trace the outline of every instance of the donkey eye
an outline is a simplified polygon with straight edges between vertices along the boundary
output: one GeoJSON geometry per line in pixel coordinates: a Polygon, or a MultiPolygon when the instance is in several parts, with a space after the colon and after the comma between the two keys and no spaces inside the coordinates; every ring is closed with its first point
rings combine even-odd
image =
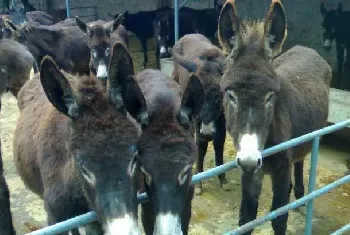
{"type": "Polygon", "coordinates": [[[82,175],[87,182],[92,185],[94,185],[96,181],[95,175],[84,166],[81,166],[80,168],[82,175]]]}
{"type": "Polygon", "coordinates": [[[106,56],[109,56],[110,52],[110,48],[107,48],[105,52],[106,56]]]}
{"type": "Polygon", "coordinates": [[[95,49],[93,49],[91,50],[93,57],[96,57],[97,55],[97,53],[95,49]]]}
{"type": "Polygon", "coordinates": [[[228,97],[231,104],[235,106],[236,106],[237,102],[236,96],[233,91],[227,91],[226,93],[228,97]]]}
{"type": "Polygon", "coordinates": [[[188,180],[189,176],[189,172],[190,174],[189,170],[191,166],[192,165],[188,165],[184,167],[181,171],[178,176],[178,181],[180,186],[181,185],[186,184],[184,183],[188,180]]]}
{"type": "Polygon", "coordinates": [[[145,176],[145,180],[147,184],[147,185],[151,185],[152,181],[152,178],[150,174],[145,170],[143,166],[141,166],[140,169],[144,176],[145,176]]]}
{"type": "Polygon", "coordinates": [[[266,107],[268,107],[272,106],[272,105],[274,98],[274,94],[275,93],[271,92],[267,94],[265,99],[265,103],[266,107]]]}

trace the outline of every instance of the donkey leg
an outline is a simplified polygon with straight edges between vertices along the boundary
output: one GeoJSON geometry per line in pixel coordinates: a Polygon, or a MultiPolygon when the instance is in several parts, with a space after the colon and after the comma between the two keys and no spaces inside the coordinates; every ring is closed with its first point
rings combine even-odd
{"type": "Polygon", "coordinates": [[[153,210],[152,205],[150,202],[146,202],[141,205],[142,209],[141,214],[141,218],[144,230],[146,235],[153,235],[154,228],[155,218],[153,210]]]}
{"type": "Polygon", "coordinates": [[[159,71],[161,69],[160,62],[160,55],[158,43],[156,38],[156,46],[155,51],[156,63],[156,67],[159,71]]]}
{"type": "Polygon", "coordinates": [[[144,60],[142,65],[144,69],[145,69],[148,62],[147,47],[147,38],[140,38],[141,45],[144,56],[144,60]]]}
{"type": "MultiPolygon", "coordinates": [[[[198,150],[198,154],[196,164],[196,174],[202,172],[203,172],[204,157],[205,157],[207,150],[208,145],[208,141],[205,140],[200,137],[200,136],[198,131],[198,136],[196,133],[197,146],[198,150]]],[[[199,182],[195,187],[195,194],[197,195],[201,195],[203,192],[202,186],[202,182],[199,182]]]]}
{"type": "MultiPolygon", "coordinates": [[[[214,134],[213,143],[215,153],[215,157],[216,165],[217,166],[223,165],[223,156],[224,146],[226,135],[225,120],[223,114],[222,116],[219,120],[216,125],[216,133],[214,134]]],[[[224,190],[228,192],[229,188],[225,173],[223,173],[218,176],[220,183],[220,187],[224,190]]]]}
{"type": "Polygon", "coordinates": [[[342,76],[343,72],[344,58],[344,50],[341,46],[337,44],[336,48],[337,54],[337,63],[338,69],[337,73],[338,75],[338,79],[337,83],[338,87],[338,89],[341,84],[342,76]]]}
{"type": "Polygon", "coordinates": [[[93,222],[85,226],[86,235],[103,235],[104,233],[104,231],[103,231],[100,223],[98,222],[93,222]]]}
{"type": "MultiPolygon", "coordinates": [[[[262,183],[264,176],[263,172],[260,168],[255,174],[243,172],[241,178],[242,199],[241,202],[240,212],[239,227],[255,219],[257,214],[258,205],[258,201],[261,193],[262,183]]],[[[251,230],[243,234],[249,235],[254,231],[251,230]]]]}
{"type": "MultiPolygon", "coordinates": [[[[274,168],[274,172],[271,175],[273,194],[272,206],[270,211],[276,210],[278,208],[284,206],[289,203],[290,194],[291,172],[291,165],[288,159],[283,159],[283,156],[276,156],[273,157],[279,160],[284,162],[278,162],[278,168],[274,168]]],[[[272,221],[272,225],[275,235],[285,235],[287,227],[288,213],[287,213],[278,217],[272,221]]]]}
{"type": "Polygon", "coordinates": [[[182,229],[183,235],[187,235],[191,217],[192,209],[191,203],[193,198],[194,192],[194,187],[191,185],[189,189],[188,195],[186,199],[185,206],[183,211],[182,220],[182,229]]]}
{"type": "Polygon", "coordinates": [[[304,196],[304,192],[303,175],[303,169],[304,163],[305,162],[302,161],[294,163],[294,171],[295,183],[294,190],[295,198],[298,199],[304,196]]]}
{"type": "MultiPolygon", "coordinates": [[[[73,204],[69,203],[63,203],[67,201],[66,200],[65,197],[61,197],[53,199],[51,195],[55,195],[57,193],[55,190],[49,191],[51,190],[47,190],[44,194],[44,206],[48,216],[48,225],[52,225],[63,221],[68,219],[72,217],[70,211],[67,211],[67,208],[71,208],[73,210],[74,206],[69,206],[73,204]]],[[[78,229],[75,229],[71,230],[72,235],[80,235],[79,231],[78,229]]],[[[62,232],[64,233],[60,233],[60,235],[68,235],[68,232],[62,232]]]]}

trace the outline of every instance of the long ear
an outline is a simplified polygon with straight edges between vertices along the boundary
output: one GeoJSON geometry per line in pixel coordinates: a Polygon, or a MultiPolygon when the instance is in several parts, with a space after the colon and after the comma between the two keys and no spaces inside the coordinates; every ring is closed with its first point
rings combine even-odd
{"type": "Polygon", "coordinates": [[[91,34],[91,32],[90,28],[84,21],[79,18],[79,16],[76,16],[75,19],[78,26],[83,32],[89,35],[91,34]]]}
{"type": "Polygon", "coordinates": [[[337,12],[338,14],[342,13],[343,6],[341,1],[340,3],[339,1],[337,8],[337,12]]]}
{"type": "Polygon", "coordinates": [[[236,12],[236,8],[234,0],[227,0],[220,12],[219,18],[218,23],[219,21],[218,29],[219,41],[223,49],[224,53],[230,53],[233,48],[235,47],[239,47],[242,41],[241,36],[239,32],[239,20],[236,12]]]}
{"type": "Polygon", "coordinates": [[[112,51],[110,62],[108,78],[107,84],[107,88],[108,94],[111,100],[115,105],[117,109],[125,109],[142,125],[148,124],[148,117],[146,109],[146,102],[144,97],[134,78],[134,69],[132,59],[129,53],[124,45],[120,42],[116,42],[113,46],[112,51]]]}
{"type": "Polygon", "coordinates": [[[79,116],[79,107],[69,82],[65,76],[61,72],[53,60],[50,56],[45,56],[42,61],[41,65],[40,74],[40,80],[43,88],[48,99],[51,103],[57,110],[73,119],[79,116]]]}
{"type": "Polygon", "coordinates": [[[266,37],[274,37],[268,42],[272,53],[272,57],[276,56],[278,54],[282,51],[282,47],[287,36],[287,20],[286,18],[284,9],[280,0],[272,0],[268,14],[265,22],[264,29],[264,30],[266,37]]]}
{"type": "Polygon", "coordinates": [[[108,34],[112,34],[116,29],[117,31],[117,29],[122,22],[123,19],[123,15],[121,13],[113,22],[113,23],[109,25],[106,29],[106,31],[108,34]]]}
{"type": "Polygon", "coordinates": [[[198,69],[198,65],[193,61],[189,59],[188,59],[181,55],[175,52],[170,48],[169,47],[168,51],[172,56],[175,61],[176,61],[188,71],[188,72],[193,73],[191,72],[195,73],[198,69]]]}
{"type": "Polygon", "coordinates": [[[189,125],[193,117],[197,115],[200,111],[202,108],[204,101],[205,97],[204,88],[200,80],[196,75],[192,73],[188,82],[182,98],[179,118],[179,122],[183,125],[189,125]]]}
{"type": "Polygon", "coordinates": [[[320,11],[323,16],[325,16],[327,14],[327,10],[325,6],[324,2],[321,2],[320,7],[320,11]]]}
{"type": "Polygon", "coordinates": [[[142,125],[140,126],[145,126],[149,124],[149,118],[147,110],[146,101],[142,93],[142,92],[137,83],[134,76],[130,76],[126,78],[121,90],[122,92],[122,98],[126,109],[134,119],[135,119],[142,125]]]}

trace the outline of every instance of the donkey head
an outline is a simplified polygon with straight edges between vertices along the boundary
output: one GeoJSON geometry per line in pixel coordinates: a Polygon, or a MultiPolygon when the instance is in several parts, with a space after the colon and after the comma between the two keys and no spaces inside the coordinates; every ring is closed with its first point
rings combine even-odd
{"type": "Polygon", "coordinates": [[[271,58],[280,53],[287,34],[286,27],[286,19],[283,7],[279,0],[272,0],[272,2],[265,22],[240,22],[237,16],[235,4],[233,0],[228,0],[223,7],[219,19],[219,33],[220,41],[224,49],[230,53],[228,65],[222,79],[221,84],[222,89],[225,93],[224,101],[227,129],[233,138],[235,146],[238,151],[237,156],[237,162],[243,171],[255,171],[262,166],[262,159],[261,152],[265,146],[265,144],[272,121],[274,113],[274,109],[280,87],[280,80],[273,69],[271,58]]]}
{"type": "Polygon", "coordinates": [[[84,22],[77,16],[76,18],[76,22],[80,29],[90,37],[88,42],[91,52],[91,59],[90,63],[92,64],[92,72],[100,79],[106,80],[108,73],[108,68],[110,56],[111,42],[110,36],[118,27],[121,23],[123,16],[119,15],[112,23],[107,22],[104,26],[99,24],[94,25],[90,26],[84,22]]]}
{"type": "Polygon", "coordinates": [[[327,10],[325,6],[324,2],[321,2],[320,9],[320,11],[323,17],[322,25],[323,31],[324,49],[328,51],[331,49],[333,40],[335,39],[335,36],[338,23],[338,17],[342,12],[342,4],[340,1],[338,4],[337,10],[327,10]]]}
{"type": "Polygon", "coordinates": [[[213,124],[219,119],[222,113],[223,109],[223,100],[222,93],[220,87],[220,83],[223,73],[225,64],[224,57],[220,50],[214,48],[206,51],[206,55],[194,60],[189,59],[169,49],[169,51],[172,55],[174,60],[187,70],[190,73],[195,73],[199,77],[202,82],[204,86],[205,94],[205,98],[204,103],[199,115],[201,122],[200,124],[201,126],[200,130],[202,135],[211,135],[215,132],[213,124]]]}
{"type": "Polygon", "coordinates": [[[139,142],[139,154],[137,159],[145,180],[145,187],[148,195],[152,203],[154,214],[156,218],[154,226],[154,235],[161,235],[166,234],[181,235],[183,234],[181,222],[184,215],[189,208],[185,209],[185,204],[191,203],[193,195],[193,189],[190,185],[192,174],[192,166],[197,156],[195,142],[190,128],[192,118],[198,114],[201,109],[204,99],[204,89],[198,77],[193,75],[190,79],[181,101],[181,107],[177,106],[165,105],[162,112],[153,114],[150,123],[144,126],[139,142]],[[168,113],[163,111],[169,109],[168,113]]]}
{"type": "Polygon", "coordinates": [[[159,14],[153,23],[154,32],[157,46],[156,50],[159,50],[159,57],[161,58],[165,58],[170,57],[170,55],[167,49],[170,46],[172,37],[171,39],[170,37],[172,36],[171,31],[172,30],[170,26],[169,16],[165,13],[163,14],[159,14]]]}
{"type": "Polygon", "coordinates": [[[68,145],[68,151],[75,166],[73,175],[77,175],[86,199],[92,210],[96,211],[105,231],[105,234],[140,234],[137,224],[137,185],[138,171],[136,166],[137,144],[138,131],[126,115],[126,111],[133,105],[132,114],[138,116],[145,110],[145,101],[134,78],[131,64],[131,58],[125,47],[120,43],[116,43],[113,47],[109,72],[110,80],[106,90],[99,80],[94,77],[73,77],[59,70],[53,60],[47,56],[42,60],[40,78],[47,98],[56,109],[68,117],[71,130],[68,145]]]}

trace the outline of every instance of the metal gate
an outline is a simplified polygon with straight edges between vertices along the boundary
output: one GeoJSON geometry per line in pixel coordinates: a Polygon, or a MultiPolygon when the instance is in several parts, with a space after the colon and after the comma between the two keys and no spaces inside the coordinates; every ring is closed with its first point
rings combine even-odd
{"type": "MultiPolygon", "coordinates": [[[[256,219],[229,232],[223,235],[238,235],[250,230],[279,216],[304,204],[307,203],[307,209],[305,235],[311,235],[313,211],[313,203],[314,199],[319,197],[336,188],[342,185],[350,182],[350,174],[344,177],[315,191],[316,177],[316,171],[318,160],[319,141],[321,136],[337,131],[350,125],[350,119],[301,136],[264,150],[262,153],[263,157],[268,157],[276,153],[309,141],[313,141],[312,146],[310,172],[309,177],[308,194],[301,198],[271,212],[265,216],[256,219]]],[[[97,220],[96,212],[88,212],[86,214],[64,221],[27,234],[25,235],[52,235],[66,232],[75,228],[80,227],[97,220]]],[[[236,161],[232,161],[225,164],[197,174],[192,177],[192,184],[195,184],[199,182],[229,171],[237,167],[236,161]]],[[[350,224],[347,225],[331,234],[332,235],[338,235],[343,234],[347,231],[350,231],[350,224]]],[[[147,195],[144,193],[138,196],[138,202],[142,203],[148,200],[147,195]]]]}

